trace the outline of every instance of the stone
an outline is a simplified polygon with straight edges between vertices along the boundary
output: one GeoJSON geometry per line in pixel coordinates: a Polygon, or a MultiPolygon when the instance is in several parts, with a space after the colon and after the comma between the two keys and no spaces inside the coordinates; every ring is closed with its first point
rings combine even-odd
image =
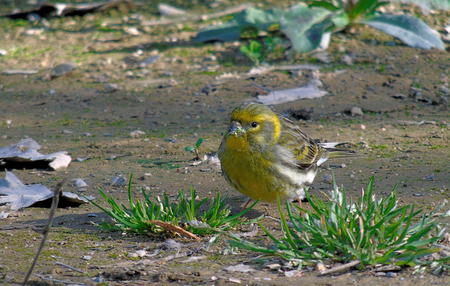
{"type": "Polygon", "coordinates": [[[355,107],[352,107],[350,111],[352,117],[353,116],[362,116],[363,114],[363,112],[361,108],[359,107],[353,106],[355,107]]]}

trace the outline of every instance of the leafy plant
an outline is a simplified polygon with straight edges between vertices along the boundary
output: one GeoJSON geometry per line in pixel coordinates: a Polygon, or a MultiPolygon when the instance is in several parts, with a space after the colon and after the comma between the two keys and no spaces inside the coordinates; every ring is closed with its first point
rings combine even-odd
{"type": "Polygon", "coordinates": [[[213,200],[206,198],[201,200],[197,200],[197,194],[195,190],[191,188],[188,197],[180,190],[175,201],[170,201],[168,194],[163,194],[162,198],[158,197],[153,200],[143,189],[142,192],[143,199],[137,199],[133,197],[132,190],[132,180],[130,176],[128,187],[128,195],[129,207],[118,203],[112,196],[108,196],[102,189],[98,191],[109,206],[105,207],[91,200],[92,204],[100,209],[113,219],[114,223],[103,223],[102,226],[107,229],[119,230],[138,233],[161,233],[167,230],[155,222],[159,221],[167,223],[176,227],[180,227],[188,231],[198,235],[205,235],[231,229],[236,226],[243,223],[242,216],[252,208],[256,203],[236,214],[232,216],[230,207],[226,205],[218,192],[216,196],[213,200]]]}
{"type": "Polygon", "coordinates": [[[348,19],[347,21],[351,23],[355,23],[358,19],[368,17],[376,14],[376,9],[389,3],[390,2],[385,1],[375,0],[322,0],[318,1],[314,0],[304,1],[311,7],[321,7],[327,10],[332,11],[338,11],[344,14],[343,17],[348,19]]]}
{"type": "MultiPolygon", "coordinates": [[[[297,212],[293,210],[290,203],[286,204],[288,216],[283,215],[280,201],[278,201],[278,209],[281,220],[282,237],[278,238],[261,225],[260,226],[275,245],[271,247],[262,246],[234,237],[231,243],[235,246],[270,255],[280,256],[289,260],[293,259],[301,261],[306,264],[321,261],[327,261],[346,262],[358,260],[361,265],[387,264],[394,263],[398,265],[414,265],[424,263],[419,259],[440,250],[431,245],[443,237],[444,230],[440,229],[432,213],[424,214],[416,221],[422,210],[415,210],[414,206],[410,205],[399,206],[395,192],[391,193],[388,197],[377,200],[373,194],[374,186],[374,178],[372,177],[366,189],[358,200],[354,203],[347,197],[346,193],[335,185],[330,195],[329,201],[324,201],[319,198],[313,198],[306,192],[311,209],[296,208],[297,212]]],[[[446,263],[450,262],[447,256],[446,263]]]]}
{"type": "Polygon", "coordinates": [[[204,140],[203,138],[198,138],[194,146],[187,146],[185,147],[185,151],[192,152],[196,155],[195,160],[200,160],[199,151],[199,149],[202,144],[204,140]]]}
{"type": "Polygon", "coordinates": [[[283,41],[280,37],[272,36],[268,36],[265,38],[256,40],[250,39],[247,45],[241,45],[240,50],[243,54],[247,56],[255,65],[259,65],[264,62],[270,59],[276,59],[282,57],[285,50],[283,41]]]}
{"type": "Polygon", "coordinates": [[[198,33],[194,40],[199,42],[220,41],[234,41],[240,39],[244,31],[252,30],[261,31],[273,30],[277,28],[291,41],[294,50],[301,53],[313,51],[320,48],[324,49],[328,47],[331,34],[341,31],[350,26],[364,24],[380,30],[399,39],[409,46],[425,49],[435,48],[443,50],[445,47],[437,32],[432,29],[419,19],[413,16],[388,14],[380,13],[376,10],[387,2],[376,0],[323,0],[321,1],[305,1],[310,5],[298,4],[286,10],[276,9],[262,10],[254,8],[249,8],[235,15],[232,20],[222,25],[210,27],[198,33]]]}
{"type": "Polygon", "coordinates": [[[254,64],[259,65],[265,59],[265,55],[263,53],[263,45],[259,42],[251,39],[248,45],[243,45],[240,47],[240,51],[250,59],[254,64]]]}

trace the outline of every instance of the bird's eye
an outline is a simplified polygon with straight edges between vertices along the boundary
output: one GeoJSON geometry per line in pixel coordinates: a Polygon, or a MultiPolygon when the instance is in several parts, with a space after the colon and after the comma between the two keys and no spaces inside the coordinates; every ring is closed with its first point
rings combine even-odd
{"type": "Polygon", "coordinates": [[[258,125],[258,123],[256,122],[252,122],[251,125],[252,128],[256,128],[258,125]]]}

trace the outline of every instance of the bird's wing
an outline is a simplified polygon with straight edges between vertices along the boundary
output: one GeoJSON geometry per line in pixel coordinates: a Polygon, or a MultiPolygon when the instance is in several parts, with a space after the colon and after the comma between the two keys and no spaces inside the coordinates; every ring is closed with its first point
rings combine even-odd
{"type": "Polygon", "coordinates": [[[323,148],[306,134],[293,122],[286,118],[282,117],[282,132],[279,140],[278,141],[279,146],[283,146],[287,150],[290,152],[293,163],[301,169],[307,169],[312,166],[316,166],[318,161],[326,159],[327,153],[325,149],[323,148]]]}

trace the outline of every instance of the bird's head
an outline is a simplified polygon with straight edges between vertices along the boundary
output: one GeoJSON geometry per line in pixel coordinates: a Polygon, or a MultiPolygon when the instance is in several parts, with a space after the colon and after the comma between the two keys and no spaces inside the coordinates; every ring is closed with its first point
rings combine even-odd
{"type": "Polygon", "coordinates": [[[255,103],[246,103],[234,109],[231,114],[230,126],[225,137],[226,142],[228,147],[239,151],[256,150],[260,150],[266,147],[271,146],[279,139],[281,131],[281,125],[279,117],[268,107],[264,105],[255,103]]]}

